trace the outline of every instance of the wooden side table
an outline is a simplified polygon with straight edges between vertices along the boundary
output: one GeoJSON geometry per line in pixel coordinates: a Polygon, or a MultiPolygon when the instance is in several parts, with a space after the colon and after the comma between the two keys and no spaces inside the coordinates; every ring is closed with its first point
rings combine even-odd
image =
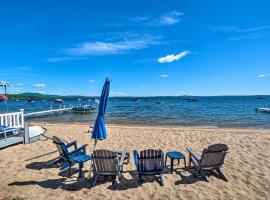
{"type": "Polygon", "coordinates": [[[183,153],[175,151],[170,151],[166,153],[165,164],[166,167],[167,163],[167,157],[169,157],[171,161],[171,173],[173,173],[173,162],[176,158],[178,160],[178,164],[180,164],[180,160],[182,159],[184,160],[185,168],[186,170],[186,162],[185,155],[183,153]]]}

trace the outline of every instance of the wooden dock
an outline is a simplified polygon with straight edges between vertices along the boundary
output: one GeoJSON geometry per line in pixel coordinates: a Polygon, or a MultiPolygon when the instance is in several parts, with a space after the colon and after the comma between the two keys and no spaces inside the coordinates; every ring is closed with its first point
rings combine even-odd
{"type": "Polygon", "coordinates": [[[35,117],[47,115],[60,113],[64,113],[68,111],[71,111],[74,107],[75,106],[71,107],[65,108],[53,109],[43,111],[39,111],[30,113],[26,113],[25,112],[24,117],[35,117]]]}
{"type": "Polygon", "coordinates": [[[258,112],[269,113],[270,115],[270,108],[256,108],[256,112],[258,112]]]}
{"type": "Polygon", "coordinates": [[[24,141],[24,135],[25,134],[21,133],[16,135],[12,134],[9,134],[6,139],[5,139],[1,133],[0,137],[0,149],[3,148],[19,143],[23,143],[24,141]]]}

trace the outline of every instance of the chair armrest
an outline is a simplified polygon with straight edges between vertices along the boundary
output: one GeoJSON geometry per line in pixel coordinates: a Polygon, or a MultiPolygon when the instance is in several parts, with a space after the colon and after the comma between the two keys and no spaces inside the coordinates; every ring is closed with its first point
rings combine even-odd
{"type": "Polygon", "coordinates": [[[122,151],[121,153],[121,157],[118,163],[119,166],[122,166],[124,164],[124,160],[127,153],[126,151],[122,151]]]}
{"type": "Polygon", "coordinates": [[[77,141],[75,141],[77,140],[73,141],[67,144],[65,144],[65,147],[68,148],[72,146],[74,146],[74,149],[77,149],[77,141]]]}
{"type": "Polygon", "coordinates": [[[80,147],[75,149],[68,154],[73,154],[78,152],[81,151],[85,154],[86,152],[86,148],[87,144],[84,145],[83,145],[80,147]]]}
{"type": "Polygon", "coordinates": [[[139,162],[139,155],[137,151],[135,150],[133,151],[134,161],[137,168],[138,168],[139,162]]]}
{"type": "Polygon", "coordinates": [[[186,149],[189,153],[189,155],[195,159],[195,160],[199,162],[201,158],[200,157],[200,156],[195,155],[195,154],[192,149],[193,148],[187,147],[186,149]]]}

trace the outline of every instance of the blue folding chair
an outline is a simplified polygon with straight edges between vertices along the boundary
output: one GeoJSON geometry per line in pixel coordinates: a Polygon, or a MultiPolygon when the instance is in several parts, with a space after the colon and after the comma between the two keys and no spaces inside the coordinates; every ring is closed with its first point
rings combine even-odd
{"type": "Polygon", "coordinates": [[[88,145],[82,145],[81,147],[77,147],[77,142],[75,141],[65,144],[65,143],[55,136],[53,136],[53,141],[54,143],[57,147],[60,154],[60,156],[58,160],[55,162],[62,162],[65,164],[60,168],[63,169],[69,166],[68,175],[70,175],[70,173],[72,165],[76,164],[77,162],[79,165],[79,177],[83,176],[82,175],[82,170],[84,162],[91,160],[91,156],[87,155],[86,154],[86,146],[88,145]],[[75,148],[71,151],[68,151],[69,148],[73,146],[75,148]]]}

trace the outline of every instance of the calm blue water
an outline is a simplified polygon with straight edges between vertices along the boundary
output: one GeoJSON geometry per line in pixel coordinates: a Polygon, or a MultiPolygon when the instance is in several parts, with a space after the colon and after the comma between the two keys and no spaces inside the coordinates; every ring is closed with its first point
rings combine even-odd
{"type": "MultiPolygon", "coordinates": [[[[141,97],[135,98],[111,98],[108,104],[107,123],[136,124],[148,124],[171,125],[198,126],[240,127],[270,128],[270,114],[260,113],[255,112],[255,107],[262,107],[266,106],[270,107],[270,96],[264,96],[265,99],[259,99],[255,96],[230,96],[226,97],[196,97],[200,102],[186,102],[183,97],[153,97],[145,98],[141,97]]],[[[0,103],[0,112],[15,111],[20,108],[24,108],[26,113],[36,111],[47,110],[52,104],[55,109],[60,105],[56,104],[51,100],[46,101],[42,100],[37,100],[33,102],[9,100],[7,103],[0,103]]],[[[32,119],[33,121],[60,122],[84,122],[92,124],[96,116],[96,112],[84,115],[82,114],[69,114],[32,119]]],[[[65,105],[83,103],[88,104],[93,102],[88,102],[87,99],[81,101],[75,100],[65,100],[65,105]]]]}

